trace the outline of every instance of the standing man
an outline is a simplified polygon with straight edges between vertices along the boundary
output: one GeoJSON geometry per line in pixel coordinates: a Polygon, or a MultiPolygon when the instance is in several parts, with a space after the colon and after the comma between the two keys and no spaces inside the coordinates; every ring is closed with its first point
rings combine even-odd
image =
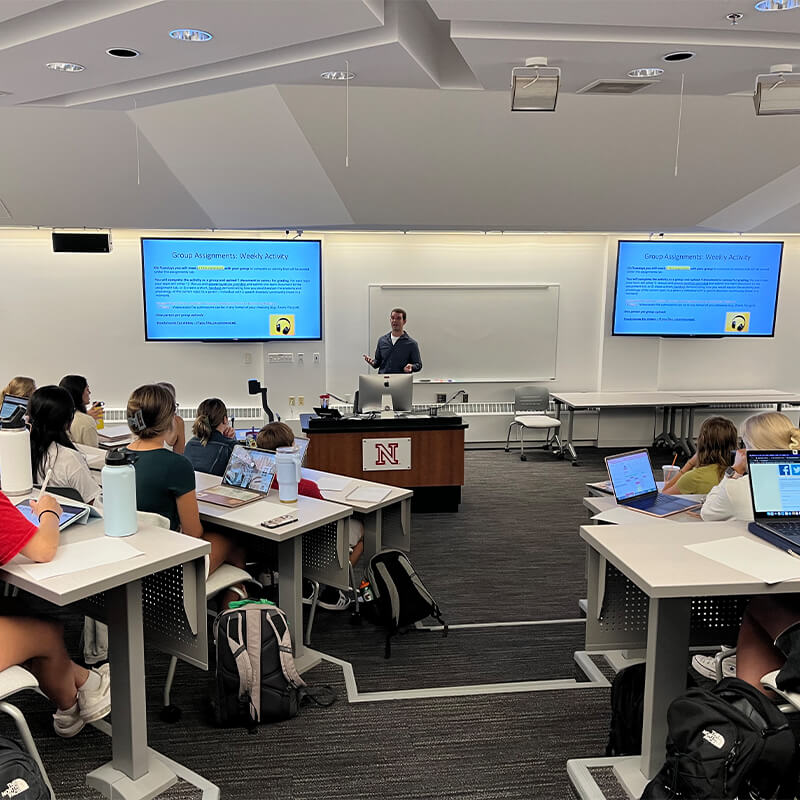
{"type": "Polygon", "coordinates": [[[378,339],[374,359],[364,354],[364,360],[373,367],[378,369],[379,373],[404,373],[419,372],[422,368],[422,362],[418,343],[405,332],[406,312],[401,308],[393,308],[390,314],[391,331],[378,339]]]}

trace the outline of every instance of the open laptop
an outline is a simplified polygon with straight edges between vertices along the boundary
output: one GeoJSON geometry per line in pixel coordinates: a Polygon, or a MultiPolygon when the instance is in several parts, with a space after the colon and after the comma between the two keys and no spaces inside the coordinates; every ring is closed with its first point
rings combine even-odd
{"type": "Polygon", "coordinates": [[[0,408],[0,419],[8,419],[18,407],[22,407],[23,409],[27,409],[28,402],[28,398],[18,397],[10,395],[3,395],[2,401],[2,405],[0,408]]]}
{"type": "MultiPolygon", "coordinates": [[[[298,449],[300,453],[300,458],[301,466],[304,462],[308,445],[309,447],[310,440],[305,438],[295,438],[294,444],[298,449]]],[[[273,465],[275,460],[276,451],[272,450],[264,450],[263,452],[269,454],[273,460],[273,465]]]]}
{"type": "Polygon", "coordinates": [[[224,472],[221,485],[198,491],[197,495],[198,501],[234,508],[256,501],[266,496],[274,479],[274,455],[268,451],[251,448],[236,444],[233,448],[224,472]]]}
{"type": "Polygon", "coordinates": [[[785,451],[748,451],[747,455],[751,494],[753,505],[754,523],[749,526],[750,531],[776,545],[800,554],[800,450],[785,451]]]}
{"type": "Polygon", "coordinates": [[[634,451],[608,456],[605,460],[614,495],[618,504],[653,516],[664,517],[698,507],[702,504],[696,500],[692,500],[676,495],[665,495],[658,492],[648,450],[642,449],[634,451]]]}

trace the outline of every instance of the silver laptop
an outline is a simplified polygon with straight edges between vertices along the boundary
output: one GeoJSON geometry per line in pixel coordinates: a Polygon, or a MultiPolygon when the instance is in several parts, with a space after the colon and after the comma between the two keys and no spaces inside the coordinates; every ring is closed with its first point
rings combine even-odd
{"type": "Polygon", "coordinates": [[[268,493],[274,478],[274,455],[268,451],[246,447],[242,445],[235,445],[230,456],[220,485],[196,492],[198,500],[231,508],[236,508],[263,498],[268,493]]]}
{"type": "Polygon", "coordinates": [[[762,537],[775,544],[789,548],[794,552],[800,551],[800,451],[747,451],[751,495],[753,504],[754,523],[749,529],[758,535],[763,531],[772,535],[762,537]],[[778,537],[779,541],[774,541],[774,537],[778,537]]]}
{"type": "Polygon", "coordinates": [[[20,407],[27,410],[28,398],[18,397],[10,395],[4,395],[2,399],[2,405],[0,408],[0,419],[8,419],[17,408],[20,407]]]}
{"type": "Polygon", "coordinates": [[[702,504],[696,500],[692,500],[676,495],[665,495],[658,492],[657,486],[648,451],[644,449],[633,451],[606,457],[605,460],[614,496],[618,504],[652,516],[665,517],[698,507],[702,504]]]}

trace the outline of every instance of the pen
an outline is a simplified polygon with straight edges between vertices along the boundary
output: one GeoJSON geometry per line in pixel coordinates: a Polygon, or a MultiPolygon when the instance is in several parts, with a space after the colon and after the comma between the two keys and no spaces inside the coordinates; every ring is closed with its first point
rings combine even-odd
{"type": "Polygon", "coordinates": [[[51,478],[53,470],[51,467],[47,472],[39,490],[37,501],[41,498],[44,493],[51,478]]]}
{"type": "Polygon", "coordinates": [[[790,555],[796,558],[800,559],[800,554],[787,548],[786,552],[790,555]]]}

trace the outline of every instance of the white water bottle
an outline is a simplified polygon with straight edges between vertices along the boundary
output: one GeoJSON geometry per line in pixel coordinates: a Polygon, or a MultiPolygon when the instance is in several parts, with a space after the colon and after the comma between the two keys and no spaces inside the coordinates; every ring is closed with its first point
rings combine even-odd
{"type": "Polygon", "coordinates": [[[276,473],[279,484],[279,500],[283,503],[296,503],[298,498],[298,486],[301,474],[299,447],[294,446],[290,447],[280,447],[276,449],[276,473]]]}
{"type": "Polygon", "coordinates": [[[9,496],[29,494],[33,486],[30,444],[30,435],[24,419],[24,409],[18,408],[12,415],[0,423],[0,484],[4,493],[9,496]]]}
{"type": "Polygon", "coordinates": [[[138,526],[137,515],[135,470],[130,456],[120,448],[107,453],[105,465],[102,470],[104,527],[107,536],[122,537],[136,533],[138,526]]]}

